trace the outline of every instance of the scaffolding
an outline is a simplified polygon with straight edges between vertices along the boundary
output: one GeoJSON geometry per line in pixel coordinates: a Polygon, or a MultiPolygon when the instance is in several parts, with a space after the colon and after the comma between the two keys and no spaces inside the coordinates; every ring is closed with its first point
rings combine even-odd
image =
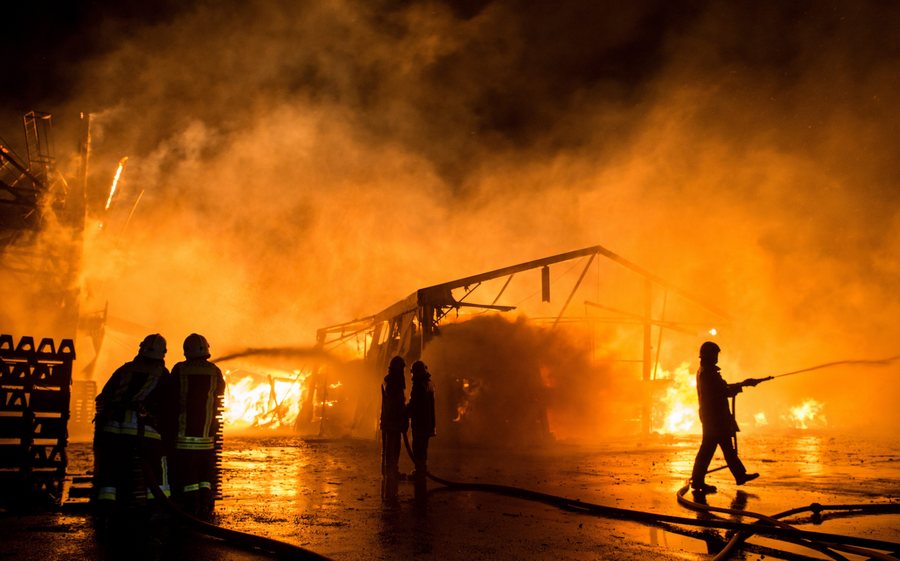
{"type": "Polygon", "coordinates": [[[0,268],[13,282],[5,289],[10,303],[29,310],[28,318],[17,317],[17,327],[25,332],[50,334],[73,338],[78,328],[79,306],[78,274],[80,267],[85,216],[85,188],[83,178],[71,187],[56,166],[51,137],[52,115],[32,110],[23,117],[27,158],[21,158],[9,147],[0,145],[0,268]]]}

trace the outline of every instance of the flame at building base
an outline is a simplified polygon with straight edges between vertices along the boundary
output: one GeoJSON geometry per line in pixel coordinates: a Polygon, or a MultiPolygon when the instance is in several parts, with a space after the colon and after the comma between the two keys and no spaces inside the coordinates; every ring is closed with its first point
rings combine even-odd
{"type": "MultiPolygon", "coordinates": [[[[365,379],[360,368],[358,360],[350,359],[344,360],[320,348],[302,347],[249,348],[212,359],[223,369],[227,386],[224,401],[223,419],[226,432],[264,431],[285,433],[342,436],[352,432],[358,398],[365,379]]],[[[368,427],[364,427],[364,433],[371,434],[368,427]]]]}
{"type": "MultiPolygon", "coordinates": [[[[588,440],[608,434],[637,433],[640,425],[639,410],[642,392],[651,391],[653,433],[671,435],[696,435],[701,433],[695,375],[686,361],[670,371],[659,369],[657,379],[649,386],[642,382],[629,367],[616,367],[608,355],[598,362],[573,339],[522,319],[513,322],[497,317],[483,317],[447,326],[424,354],[437,390],[438,431],[444,441],[460,444],[534,444],[557,440],[588,440]]],[[[293,352],[277,349],[268,351],[269,359],[279,361],[279,367],[261,366],[263,352],[240,353],[239,361],[253,356],[254,362],[243,363],[225,372],[227,384],[224,417],[226,431],[274,431],[321,435],[374,437],[378,429],[379,385],[382,374],[362,366],[362,361],[344,362],[305,350],[293,352]]],[[[774,411],[745,411],[738,420],[742,427],[757,427],[810,429],[827,427],[823,403],[808,398],[799,405],[774,411]],[[774,427],[768,419],[778,420],[774,427]]]]}

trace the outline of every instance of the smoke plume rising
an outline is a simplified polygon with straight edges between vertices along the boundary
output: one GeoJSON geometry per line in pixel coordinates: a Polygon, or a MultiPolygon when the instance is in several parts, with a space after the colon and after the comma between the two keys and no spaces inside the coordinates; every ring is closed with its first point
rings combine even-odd
{"type": "MultiPolygon", "coordinates": [[[[57,46],[52,84],[26,101],[56,116],[57,150],[64,153],[80,110],[96,115],[90,200],[105,201],[118,160],[130,158],[111,211],[91,214],[83,278],[86,310],[109,305],[110,325],[99,377],[133,353],[143,334],[160,331],[173,349],[191,331],[205,334],[216,352],[311,343],[317,327],[377,312],[418,287],[599,243],[726,310],[734,319],[720,331],[723,371],[728,380],[787,371],[832,360],[890,357],[898,350],[900,223],[898,179],[900,8],[876,2],[722,4],[640,1],[627,7],[571,1],[544,6],[525,2],[344,2],[231,2],[164,5],[152,18],[121,12],[84,20],[70,41],[91,47],[78,56],[57,46]]],[[[897,366],[865,374],[836,370],[761,386],[744,398],[751,410],[772,399],[788,405],[810,396],[827,404],[833,424],[887,427],[899,422],[897,366]]],[[[694,358],[702,338],[665,336],[659,361],[670,368],[694,358]]],[[[630,308],[631,287],[610,287],[604,301],[630,308]]],[[[9,142],[19,106],[6,101],[2,136],[9,142]]]]}

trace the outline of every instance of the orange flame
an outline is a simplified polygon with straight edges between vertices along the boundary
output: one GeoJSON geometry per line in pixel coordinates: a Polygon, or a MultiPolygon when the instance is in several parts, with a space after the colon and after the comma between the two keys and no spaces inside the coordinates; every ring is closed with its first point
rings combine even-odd
{"type": "MultiPolygon", "coordinates": [[[[228,383],[224,403],[224,420],[226,428],[236,429],[259,428],[276,429],[293,427],[301,411],[302,406],[311,390],[308,381],[312,372],[296,370],[291,372],[273,370],[262,374],[243,371],[226,371],[225,376],[228,383]]],[[[324,406],[333,407],[336,401],[326,401],[324,406]]],[[[335,388],[340,387],[342,383],[338,382],[329,386],[335,388]]]]}
{"type": "Polygon", "coordinates": [[[688,363],[684,362],[675,369],[672,373],[662,370],[659,377],[669,381],[664,393],[659,400],[660,412],[662,419],[662,426],[658,430],[664,434],[689,433],[696,433],[700,432],[696,386],[696,377],[690,372],[688,363]]]}
{"type": "Polygon", "coordinates": [[[457,403],[457,415],[451,422],[458,423],[463,419],[467,413],[471,402],[470,400],[478,395],[480,387],[465,377],[457,380],[456,381],[460,388],[462,397],[459,403],[457,403]]]}
{"type": "Polygon", "coordinates": [[[805,430],[810,428],[827,426],[827,419],[822,413],[824,409],[824,404],[810,398],[804,400],[799,406],[791,407],[788,415],[783,418],[794,428],[805,430]]]}
{"type": "Polygon", "coordinates": [[[765,412],[760,411],[754,415],[754,419],[755,425],[760,427],[768,425],[768,420],[765,412]]]}

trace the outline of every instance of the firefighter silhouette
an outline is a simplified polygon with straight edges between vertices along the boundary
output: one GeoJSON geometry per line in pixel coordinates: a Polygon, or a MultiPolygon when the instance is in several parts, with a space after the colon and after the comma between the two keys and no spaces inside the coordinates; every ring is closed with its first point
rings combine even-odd
{"type": "Polygon", "coordinates": [[[399,481],[399,463],[401,436],[408,429],[408,421],[405,400],[405,377],[404,372],[406,364],[403,358],[395,355],[391,360],[381,388],[382,398],[380,421],[380,427],[382,439],[382,498],[385,502],[392,503],[397,500],[399,481]]]}
{"type": "Polygon", "coordinates": [[[712,493],[716,491],[715,487],[706,483],[704,478],[717,447],[721,448],[728,467],[739,486],[760,476],[758,473],[748,473],[738,455],[735,445],[736,435],[739,429],[727,401],[742,391],[743,387],[754,386],[761,380],[748,379],[741,383],[729,384],[724,380],[717,365],[720,348],[716,343],[707,341],[700,346],[700,367],[697,373],[697,386],[699,405],[699,414],[703,432],[701,444],[696,456],[691,479],[691,488],[699,492],[712,493]]]}
{"type": "Polygon", "coordinates": [[[409,416],[412,436],[412,450],[415,467],[414,475],[415,497],[418,503],[424,503],[426,495],[427,460],[429,439],[435,435],[435,389],[426,365],[421,361],[415,361],[411,367],[412,383],[407,411],[409,416]]]}
{"type": "Polygon", "coordinates": [[[171,477],[174,499],[186,513],[202,519],[208,519],[213,512],[217,481],[215,441],[218,433],[225,386],[225,380],[219,368],[209,360],[210,354],[208,341],[201,335],[194,333],[186,338],[183,345],[185,360],[176,364],[165,386],[165,435],[170,455],[171,477]]]}
{"type": "Polygon", "coordinates": [[[129,522],[136,516],[150,515],[151,511],[159,512],[143,470],[145,462],[163,492],[168,494],[167,465],[161,434],[162,386],[168,374],[164,361],[166,350],[166,341],[160,334],[151,334],[144,338],[134,359],[124,364],[113,373],[96,399],[95,433],[93,442],[95,462],[92,499],[95,505],[100,526],[104,530],[129,522]]]}

